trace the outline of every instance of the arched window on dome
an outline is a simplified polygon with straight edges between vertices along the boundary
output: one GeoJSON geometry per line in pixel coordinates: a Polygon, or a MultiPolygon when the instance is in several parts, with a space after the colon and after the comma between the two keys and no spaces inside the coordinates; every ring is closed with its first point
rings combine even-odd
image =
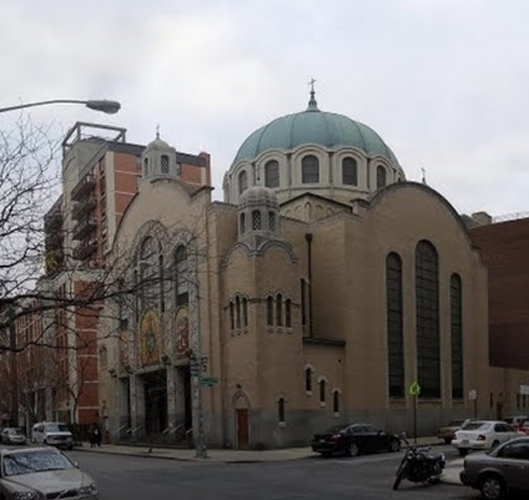
{"type": "Polygon", "coordinates": [[[253,210],[252,213],[252,230],[261,230],[262,227],[261,212],[260,210],[253,210]]]}
{"type": "Polygon", "coordinates": [[[246,230],[246,224],[245,217],[245,213],[241,213],[240,216],[240,230],[241,234],[244,234],[246,230]]]}
{"type": "Polygon", "coordinates": [[[317,157],[313,155],[308,155],[302,158],[302,183],[306,184],[310,184],[319,183],[319,161],[317,157]]]}
{"type": "Polygon", "coordinates": [[[357,160],[351,157],[347,157],[342,160],[342,183],[346,185],[358,185],[357,172],[357,160]]]}
{"type": "Polygon", "coordinates": [[[239,173],[238,180],[239,195],[243,193],[248,187],[248,177],[247,172],[244,170],[239,173]]]}
{"type": "Polygon", "coordinates": [[[145,158],[143,163],[144,165],[144,176],[147,176],[149,173],[149,163],[148,158],[145,158]]]}
{"type": "Polygon", "coordinates": [[[162,155],[161,158],[161,173],[164,174],[168,174],[169,172],[169,157],[166,155],[162,155]]]}
{"type": "Polygon", "coordinates": [[[270,160],[264,165],[265,175],[265,186],[269,188],[274,188],[279,187],[280,182],[279,173],[279,163],[275,160],[270,160]]]}
{"type": "Polygon", "coordinates": [[[377,189],[384,188],[387,184],[387,173],[385,168],[381,165],[380,164],[377,168],[376,174],[377,178],[377,189]]]}
{"type": "Polygon", "coordinates": [[[268,214],[268,229],[269,231],[274,232],[276,229],[276,215],[274,211],[269,211],[268,214]]]}
{"type": "Polygon", "coordinates": [[[440,341],[439,320],[439,258],[435,248],[429,241],[423,240],[417,244],[415,259],[416,314],[417,356],[417,370],[418,382],[421,388],[421,397],[428,398],[441,398],[440,341]]]}

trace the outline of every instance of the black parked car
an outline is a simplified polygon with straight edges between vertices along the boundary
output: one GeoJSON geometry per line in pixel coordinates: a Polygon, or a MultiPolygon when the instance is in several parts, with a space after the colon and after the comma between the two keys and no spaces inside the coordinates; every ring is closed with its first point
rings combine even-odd
{"type": "Polygon", "coordinates": [[[325,457],[330,456],[335,453],[344,453],[349,456],[356,456],[363,453],[382,451],[387,451],[396,452],[400,450],[400,440],[399,436],[385,432],[369,424],[347,424],[345,425],[337,425],[320,434],[314,434],[312,442],[312,447],[313,451],[320,453],[325,457]]]}

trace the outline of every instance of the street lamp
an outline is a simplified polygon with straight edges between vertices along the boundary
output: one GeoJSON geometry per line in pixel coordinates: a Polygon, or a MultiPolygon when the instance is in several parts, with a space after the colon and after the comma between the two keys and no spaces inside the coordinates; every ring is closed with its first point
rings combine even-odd
{"type": "Polygon", "coordinates": [[[108,100],[85,100],[63,99],[56,99],[50,100],[17,105],[8,107],[0,108],[0,113],[26,108],[54,104],[82,104],[90,109],[103,112],[109,114],[114,114],[118,112],[121,106],[119,102],[108,100]]]}

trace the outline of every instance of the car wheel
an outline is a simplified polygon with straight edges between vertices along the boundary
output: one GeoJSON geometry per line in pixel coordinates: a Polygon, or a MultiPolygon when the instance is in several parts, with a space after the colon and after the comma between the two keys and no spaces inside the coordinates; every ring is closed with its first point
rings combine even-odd
{"type": "Polygon", "coordinates": [[[460,449],[462,448],[458,449],[459,453],[460,456],[464,457],[468,454],[468,450],[466,449],[460,449]]]}
{"type": "Polygon", "coordinates": [[[359,455],[359,451],[360,451],[358,446],[355,442],[351,442],[348,447],[347,450],[347,455],[351,457],[355,457],[359,455]]]}
{"type": "Polygon", "coordinates": [[[451,438],[444,438],[444,443],[448,445],[451,444],[451,440],[452,442],[451,438]]]}
{"type": "Polygon", "coordinates": [[[482,478],[479,484],[479,487],[482,497],[487,500],[499,500],[503,498],[505,494],[505,486],[503,481],[501,477],[495,474],[488,474],[482,478]]]}
{"type": "Polygon", "coordinates": [[[389,451],[392,452],[396,452],[400,451],[400,441],[396,439],[392,439],[389,445],[389,451]]]}

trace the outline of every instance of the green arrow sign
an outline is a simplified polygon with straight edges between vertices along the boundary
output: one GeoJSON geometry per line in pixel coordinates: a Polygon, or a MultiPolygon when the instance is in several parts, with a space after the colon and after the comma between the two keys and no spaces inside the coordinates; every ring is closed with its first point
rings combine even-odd
{"type": "Polygon", "coordinates": [[[201,384],[204,386],[212,387],[213,386],[219,382],[219,379],[216,377],[202,377],[201,380],[201,384]]]}
{"type": "Polygon", "coordinates": [[[419,396],[421,391],[421,388],[417,381],[414,381],[409,387],[409,394],[412,396],[419,396]]]}

